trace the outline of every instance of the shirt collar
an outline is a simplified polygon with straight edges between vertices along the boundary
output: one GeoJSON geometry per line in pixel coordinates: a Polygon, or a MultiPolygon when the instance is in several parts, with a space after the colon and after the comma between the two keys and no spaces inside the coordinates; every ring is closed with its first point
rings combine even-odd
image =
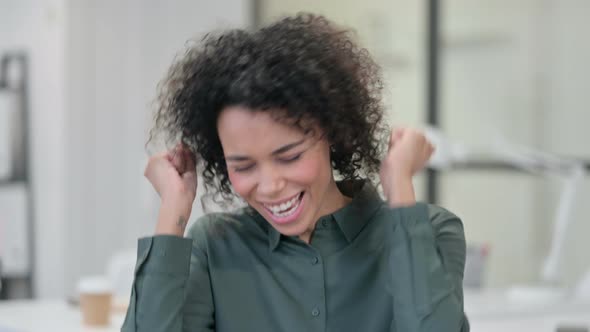
{"type": "Polygon", "coordinates": [[[269,225],[268,224],[269,240],[269,248],[272,252],[273,251],[278,247],[282,234],[275,229],[275,228],[269,225]]]}
{"type": "Polygon", "coordinates": [[[281,238],[281,234],[272,227],[260,213],[250,206],[246,206],[246,213],[250,215],[260,226],[267,230],[268,236],[269,249],[272,251],[277,247],[279,243],[281,238]]]}
{"type": "Polygon", "coordinates": [[[374,187],[368,180],[359,180],[355,181],[339,182],[337,187],[347,196],[353,196],[352,201],[347,205],[336,211],[332,215],[342,231],[347,241],[351,243],[370,220],[374,216],[378,209],[383,203],[383,201],[374,187]]]}
{"type": "MultiPolygon", "coordinates": [[[[338,187],[346,196],[353,197],[352,201],[342,208],[327,216],[323,216],[322,218],[331,216],[336,222],[343,233],[347,241],[351,243],[377,211],[383,202],[373,185],[367,180],[357,180],[353,181],[347,181],[337,182],[338,187]]],[[[281,239],[281,235],[278,231],[268,224],[264,217],[253,209],[250,209],[258,221],[263,222],[267,227],[268,232],[269,248],[271,251],[276,249],[281,239]]]]}

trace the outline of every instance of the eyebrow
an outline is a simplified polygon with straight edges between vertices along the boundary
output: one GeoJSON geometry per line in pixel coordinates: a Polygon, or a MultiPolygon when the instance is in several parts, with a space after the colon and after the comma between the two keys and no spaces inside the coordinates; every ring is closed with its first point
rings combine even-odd
{"type": "MultiPolygon", "coordinates": [[[[302,140],[285,145],[275,150],[271,153],[274,156],[284,153],[304,143],[305,139],[302,139],[302,140]]],[[[247,161],[252,159],[246,156],[236,155],[231,155],[226,157],[226,161],[237,161],[235,162],[243,161],[247,161]]]]}

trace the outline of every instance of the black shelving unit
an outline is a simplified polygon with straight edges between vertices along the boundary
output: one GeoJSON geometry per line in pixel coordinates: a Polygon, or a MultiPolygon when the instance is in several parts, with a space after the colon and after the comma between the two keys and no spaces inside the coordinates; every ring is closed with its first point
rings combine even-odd
{"type": "MultiPolygon", "coordinates": [[[[7,278],[3,277],[1,281],[3,286],[0,290],[0,299],[6,299],[9,293],[9,288],[13,285],[19,284],[19,288],[24,288],[24,297],[29,298],[34,297],[33,284],[35,260],[34,223],[34,206],[30,160],[30,131],[29,78],[29,60],[25,52],[14,52],[0,55],[0,90],[9,90],[18,96],[18,109],[16,125],[22,128],[13,128],[20,137],[13,137],[18,144],[18,156],[12,159],[12,170],[10,178],[0,180],[0,186],[23,185],[26,191],[27,207],[26,216],[28,263],[29,267],[26,275],[7,278]],[[14,80],[9,75],[14,67],[18,68],[19,77],[14,80]]],[[[3,275],[0,269],[0,276],[3,275]]]]}
{"type": "MultiPolygon", "coordinates": [[[[439,99],[440,57],[440,21],[441,17],[440,12],[440,4],[438,0],[428,0],[426,19],[427,24],[426,33],[426,54],[427,58],[426,83],[426,123],[433,127],[440,127],[439,118],[440,111],[439,108],[439,99]]],[[[439,182],[438,175],[438,171],[432,168],[426,168],[426,198],[428,202],[433,203],[438,202],[438,186],[439,182]]]]}

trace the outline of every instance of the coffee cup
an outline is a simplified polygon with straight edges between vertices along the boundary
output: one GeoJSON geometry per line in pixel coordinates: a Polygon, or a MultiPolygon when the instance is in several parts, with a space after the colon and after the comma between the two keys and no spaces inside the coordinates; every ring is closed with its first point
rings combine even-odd
{"type": "Polygon", "coordinates": [[[112,301],[112,288],[108,279],[108,278],[100,276],[94,276],[92,277],[86,277],[81,279],[78,284],[78,291],[83,323],[89,326],[106,326],[110,324],[110,317],[112,301]]]}

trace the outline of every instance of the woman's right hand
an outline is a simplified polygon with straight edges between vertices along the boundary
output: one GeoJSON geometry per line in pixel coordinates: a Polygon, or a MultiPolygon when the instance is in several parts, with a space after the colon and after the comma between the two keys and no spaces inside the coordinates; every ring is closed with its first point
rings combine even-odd
{"type": "Polygon", "coordinates": [[[161,204],[155,233],[159,235],[163,234],[183,236],[196,194],[197,184],[197,178],[194,154],[183,144],[179,144],[172,150],[152,156],[149,160],[144,173],[145,176],[150,182],[161,198],[161,204]]]}

